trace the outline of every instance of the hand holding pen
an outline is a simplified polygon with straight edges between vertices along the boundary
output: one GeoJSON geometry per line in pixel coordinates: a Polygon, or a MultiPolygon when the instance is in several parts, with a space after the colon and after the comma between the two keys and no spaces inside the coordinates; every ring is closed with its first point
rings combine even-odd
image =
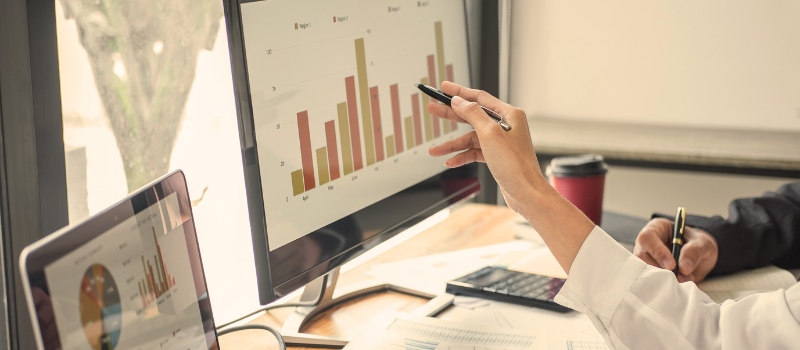
{"type": "Polygon", "coordinates": [[[715,238],[707,232],[701,229],[692,227],[684,224],[684,230],[682,239],[683,243],[680,250],[680,255],[677,262],[671,251],[675,234],[675,220],[664,218],[654,218],[646,224],[637,237],[633,253],[645,262],[653,266],[673,271],[677,267],[679,271],[677,278],[679,282],[691,281],[698,282],[703,280],[715,266],[718,256],[718,248],[715,238]]]}
{"type": "MultiPolygon", "coordinates": [[[[436,100],[443,103],[448,106],[451,106],[451,101],[453,97],[447,94],[440,90],[430,86],[422,84],[415,84],[416,87],[424,93],[436,100]]],[[[496,112],[483,106],[479,106],[485,113],[502,127],[506,131],[511,131],[511,126],[504,122],[502,116],[496,112]]]]}
{"type": "Polygon", "coordinates": [[[435,157],[450,155],[444,165],[453,168],[475,162],[485,162],[500,186],[510,207],[514,210],[518,196],[520,202],[528,195],[530,186],[534,184],[548,185],[539,168],[528,127],[527,118],[524,112],[482,91],[466,88],[450,82],[443,82],[442,92],[453,97],[450,106],[433,101],[427,105],[428,111],[435,117],[472,125],[474,129],[456,138],[430,148],[429,153],[435,157]],[[505,131],[500,125],[487,115],[481,106],[497,112],[510,127],[509,131],[505,131]]]}
{"type": "Polygon", "coordinates": [[[496,98],[485,92],[467,88],[445,81],[441,87],[442,92],[453,97],[450,106],[436,102],[428,103],[427,108],[434,116],[456,122],[468,123],[475,129],[430,148],[429,153],[433,156],[448,156],[445,166],[453,168],[474,162],[485,162],[498,185],[509,207],[522,215],[540,232],[545,232],[550,235],[545,240],[562,268],[568,273],[583,241],[594,225],[585,215],[556,191],[545,179],[536,156],[526,115],[523,111],[496,98]],[[499,114],[509,127],[508,132],[480,107],[485,107],[499,114]],[[552,219],[562,215],[569,216],[570,220],[552,219]],[[550,216],[545,213],[555,214],[550,216]]]}

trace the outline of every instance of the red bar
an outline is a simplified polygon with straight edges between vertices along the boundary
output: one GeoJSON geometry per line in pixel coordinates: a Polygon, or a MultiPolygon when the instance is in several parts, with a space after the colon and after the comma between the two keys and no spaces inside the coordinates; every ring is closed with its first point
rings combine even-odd
{"type": "Polygon", "coordinates": [[[361,150],[361,141],[359,127],[358,113],[355,87],[354,76],[345,78],[349,123],[351,144],[353,159],[353,163],[354,171],[360,170],[363,166],[363,162],[361,150]]]}
{"type": "Polygon", "coordinates": [[[412,103],[412,109],[414,125],[415,144],[418,145],[422,144],[423,141],[422,136],[421,115],[419,95],[420,94],[416,93],[411,95],[412,103]]]}
{"type": "Polygon", "coordinates": [[[402,125],[400,113],[399,98],[398,84],[394,84],[390,86],[390,90],[392,107],[393,120],[394,132],[395,150],[395,154],[403,152],[404,148],[403,149],[402,125]]]}
{"type": "Polygon", "coordinates": [[[154,276],[152,267],[148,261],[149,278],[149,282],[151,283],[152,288],[155,293],[156,297],[160,296],[160,290],[159,292],[158,287],[156,284],[154,276]]]}
{"type": "Polygon", "coordinates": [[[428,82],[430,86],[437,88],[439,88],[440,87],[436,84],[435,63],[434,55],[429,55],[428,57],[427,55],[428,75],[428,82]]]}
{"type": "Polygon", "coordinates": [[[332,120],[325,123],[326,136],[329,170],[330,181],[340,178],[340,171],[338,158],[338,154],[336,134],[335,125],[333,120],[332,120]]]}
{"type": "MultiPolygon", "coordinates": [[[[439,87],[436,83],[435,64],[434,55],[427,56],[428,70],[428,82],[432,87],[439,88],[439,87]]],[[[440,119],[436,117],[432,117],[433,130],[434,138],[438,138],[441,134],[440,129],[440,119]]],[[[425,105],[423,108],[427,108],[425,105]]]]}
{"type": "MultiPolygon", "coordinates": [[[[147,300],[148,300],[150,300],[150,296],[152,295],[149,286],[149,278],[147,274],[147,266],[146,266],[144,257],[142,255],[141,260],[142,258],[142,263],[143,269],[145,276],[143,280],[141,281],[142,287],[147,295],[147,300]]],[[[149,304],[149,301],[146,301],[145,305],[149,304]]]]}
{"type": "Polygon", "coordinates": [[[298,130],[299,134],[301,157],[305,188],[306,191],[315,188],[314,166],[311,147],[308,114],[307,110],[297,113],[298,130]]]}
{"type": "MultiPolygon", "coordinates": [[[[446,75],[447,81],[453,82],[453,66],[454,65],[450,64],[446,66],[446,75]]],[[[454,121],[450,121],[451,125],[451,130],[454,131],[458,128],[458,123],[454,121]]]]}
{"type": "Polygon", "coordinates": [[[454,65],[450,64],[446,66],[446,76],[448,81],[453,82],[453,66],[454,65]]]}
{"type": "Polygon", "coordinates": [[[380,110],[378,94],[378,87],[373,85],[370,89],[371,106],[373,125],[373,131],[375,143],[376,157],[376,161],[379,162],[384,159],[384,143],[381,125],[380,110]]]}

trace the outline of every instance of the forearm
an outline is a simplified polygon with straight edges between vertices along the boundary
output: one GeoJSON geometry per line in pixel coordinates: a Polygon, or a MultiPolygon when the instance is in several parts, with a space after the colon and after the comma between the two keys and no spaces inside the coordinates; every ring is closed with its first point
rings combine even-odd
{"type": "Polygon", "coordinates": [[[693,283],[678,283],[672,272],[646,265],[643,261],[633,256],[599,228],[595,228],[587,238],[572,265],[572,273],[556,298],[556,302],[586,314],[613,349],[777,349],[794,348],[800,339],[800,319],[794,316],[800,314],[800,285],[791,289],[751,295],[736,301],[729,300],[722,304],[715,303],[693,283]]]}
{"type": "Polygon", "coordinates": [[[687,218],[687,224],[707,231],[715,238],[719,246],[719,258],[712,274],[721,274],[773,264],[786,268],[800,268],[800,184],[795,183],[783,186],[775,192],[769,192],[761,197],[737,199],[730,203],[727,220],[717,216],[709,218],[692,216],[687,218]]]}
{"type": "Polygon", "coordinates": [[[526,195],[520,198],[525,198],[524,203],[517,203],[518,211],[532,226],[538,232],[565,272],[569,273],[571,266],[583,243],[595,225],[576,207],[561,195],[543,178],[532,180],[532,185],[526,189],[526,195]]]}

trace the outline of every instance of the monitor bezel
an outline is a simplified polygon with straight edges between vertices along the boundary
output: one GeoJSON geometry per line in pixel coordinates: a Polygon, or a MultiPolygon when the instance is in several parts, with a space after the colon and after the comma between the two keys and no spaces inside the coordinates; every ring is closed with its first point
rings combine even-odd
{"type": "MultiPolygon", "coordinates": [[[[98,237],[137,214],[141,210],[150,206],[147,191],[154,191],[159,201],[174,192],[177,196],[185,234],[190,230],[194,237],[193,242],[187,240],[187,244],[193,243],[195,251],[190,251],[191,269],[196,281],[198,274],[202,279],[204,292],[198,298],[201,310],[201,319],[209,350],[219,348],[213,315],[199,247],[191,204],[184,174],[181,170],[176,170],[144,186],[113,205],[81,222],[64,228],[28,246],[21,252],[20,259],[21,274],[29,311],[39,349],[48,350],[42,342],[42,338],[47,336],[40,327],[33,298],[33,288],[41,288],[49,294],[49,288],[45,277],[45,267],[98,237]],[[154,189],[158,186],[162,189],[160,194],[154,189]],[[140,207],[142,203],[147,204],[144,208],[140,207]],[[171,184],[165,188],[164,184],[171,184]]],[[[50,309],[53,309],[52,303],[47,299],[50,309]]]]}
{"type": "MultiPolygon", "coordinates": [[[[260,304],[265,305],[297,289],[337,268],[356,257],[373,246],[394,236],[414,224],[457,202],[473,196],[480,191],[480,183],[477,176],[477,164],[470,164],[457,169],[449,169],[367,207],[372,209],[381,208],[392,209],[393,201],[405,192],[418,190],[437,181],[441,193],[451,192],[435,202],[421,207],[413,214],[405,217],[399,221],[388,224],[382,230],[363,241],[323,261],[288,280],[273,284],[272,264],[267,236],[268,232],[263,201],[263,188],[261,184],[257,145],[253,115],[241,16],[241,4],[265,0],[223,0],[236,106],[245,179],[246,194],[250,221],[259,298],[260,304]],[[453,179],[463,178],[464,173],[474,174],[474,181],[456,184],[453,179]],[[460,186],[458,190],[452,191],[453,185],[460,186]]],[[[468,86],[472,82],[469,32],[468,27],[467,2],[462,0],[465,23],[464,33],[467,44],[468,86]]]]}

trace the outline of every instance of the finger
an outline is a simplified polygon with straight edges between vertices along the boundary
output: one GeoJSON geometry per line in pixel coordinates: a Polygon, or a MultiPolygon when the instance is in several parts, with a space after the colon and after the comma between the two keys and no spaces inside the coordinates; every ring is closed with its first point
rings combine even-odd
{"type": "Polygon", "coordinates": [[[480,149],[480,143],[476,132],[473,130],[455,139],[446,142],[440,145],[433,146],[429,150],[429,154],[434,157],[443,156],[452,153],[470,149],[480,149]]]}
{"type": "Polygon", "coordinates": [[[675,262],[670,250],[666,246],[664,242],[654,233],[647,232],[640,234],[637,238],[637,242],[658,262],[660,267],[670,270],[674,269],[675,262]]]}
{"type": "Polygon", "coordinates": [[[679,272],[684,275],[689,275],[693,274],[699,262],[703,257],[704,253],[703,248],[700,244],[690,241],[684,245],[681,249],[679,261],[679,272]]]}
{"type": "Polygon", "coordinates": [[[459,167],[463,165],[475,162],[485,162],[483,155],[481,150],[477,149],[470,149],[457,155],[450,159],[445,162],[444,165],[450,168],[454,168],[459,167]]]}
{"type": "Polygon", "coordinates": [[[495,123],[477,103],[468,101],[456,95],[452,100],[452,108],[456,114],[458,114],[461,118],[465,120],[477,130],[492,130],[492,128],[503,131],[499,124],[495,123]]]}
{"type": "Polygon", "coordinates": [[[466,121],[453,111],[449,106],[439,103],[434,102],[430,102],[427,106],[428,111],[433,115],[439,118],[462,123],[466,123],[466,121]]]}
{"type": "Polygon", "coordinates": [[[677,275],[677,279],[679,283],[689,282],[693,282],[694,280],[694,274],[686,275],[680,273],[677,275]]]}
{"type": "Polygon", "coordinates": [[[451,96],[459,96],[469,101],[476,102],[485,107],[500,113],[504,117],[516,108],[498,99],[485,91],[467,88],[451,82],[446,81],[442,83],[442,91],[451,96]]]}
{"type": "Polygon", "coordinates": [[[638,257],[646,263],[652,266],[656,267],[661,268],[660,264],[648,253],[645,251],[635,255],[638,257]]]}

